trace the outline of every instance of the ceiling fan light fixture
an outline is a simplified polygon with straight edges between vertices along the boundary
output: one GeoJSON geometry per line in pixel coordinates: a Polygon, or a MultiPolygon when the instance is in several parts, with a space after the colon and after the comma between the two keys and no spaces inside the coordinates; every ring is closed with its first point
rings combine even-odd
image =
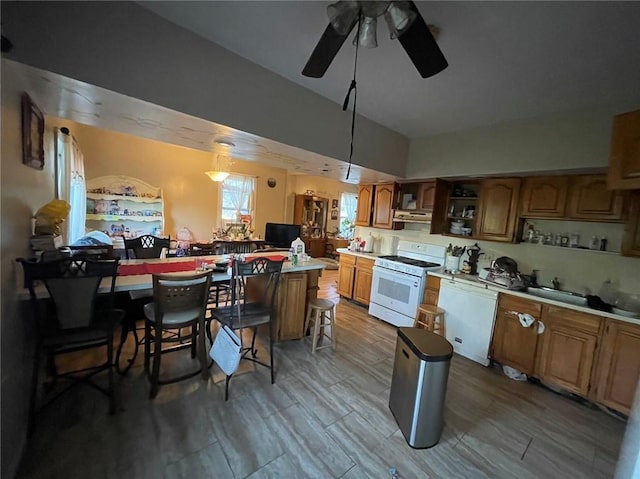
{"type": "Polygon", "coordinates": [[[217,171],[213,170],[211,171],[206,171],[205,173],[212,181],[217,182],[222,182],[229,176],[229,172],[217,171]]]}
{"type": "Polygon", "coordinates": [[[377,48],[377,22],[376,18],[368,17],[364,16],[361,21],[359,40],[354,37],[353,43],[355,46],[358,41],[359,45],[366,48],[377,48]]]}
{"type": "Polygon", "coordinates": [[[360,12],[360,8],[357,1],[346,0],[342,0],[332,4],[327,7],[327,12],[330,22],[334,30],[341,35],[348,35],[352,28],[360,12]]]}
{"type": "Polygon", "coordinates": [[[407,2],[400,1],[390,2],[388,7],[384,13],[384,17],[387,23],[390,33],[391,39],[395,39],[404,33],[408,29],[416,19],[416,15],[407,2]]]}

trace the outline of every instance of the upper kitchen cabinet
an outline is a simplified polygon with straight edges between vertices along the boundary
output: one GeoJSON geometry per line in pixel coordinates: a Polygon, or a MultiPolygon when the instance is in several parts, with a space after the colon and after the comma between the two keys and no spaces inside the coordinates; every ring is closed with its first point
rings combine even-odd
{"type": "Polygon", "coordinates": [[[628,220],[626,222],[622,245],[622,254],[628,256],[640,256],[640,190],[632,192],[630,196],[628,220]]]}
{"type": "Polygon", "coordinates": [[[554,176],[550,177],[531,177],[525,178],[522,189],[521,216],[525,217],[542,218],[561,218],[565,216],[565,209],[567,194],[569,186],[569,177],[565,176],[554,176]]]}
{"type": "Polygon", "coordinates": [[[355,225],[362,226],[371,226],[371,220],[374,186],[372,185],[359,185],[356,215],[355,225]]]}
{"type": "Polygon", "coordinates": [[[399,229],[401,226],[393,222],[394,208],[396,201],[396,196],[398,191],[396,183],[389,183],[375,185],[374,194],[373,217],[372,226],[377,228],[388,229],[399,229]]]}
{"type": "Polygon", "coordinates": [[[399,204],[399,209],[404,210],[426,212],[431,212],[433,211],[436,199],[436,180],[432,181],[417,183],[404,183],[399,186],[400,199],[399,204]]]}
{"type": "Polygon", "coordinates": [[[518,215],[518,203],[521,180],[517,178],[507,178],[503,179],[489,179],[481,181],[478,207],[477,230],[473,237],[485,240],[507,242],[513,241],[515,235],[518,215]]]}
{"type": "Polygon", "coordinates": [[[569,191],[567,205],[567,217],[573,219],[599,221],[605,221],[620,222],[624,217],[624,209],[625,193],[621,191],[607,189],[607,183],[604,175],[586,175],[584,176],[573,176],[569,178],[569,191]]]}
{"type": "Polygon", "coordinates": [[[613,129],[608,176],[607,180],[609,188],[616,189],[640,189],[640,110],[630,112],[614,116],[613,129]]]}

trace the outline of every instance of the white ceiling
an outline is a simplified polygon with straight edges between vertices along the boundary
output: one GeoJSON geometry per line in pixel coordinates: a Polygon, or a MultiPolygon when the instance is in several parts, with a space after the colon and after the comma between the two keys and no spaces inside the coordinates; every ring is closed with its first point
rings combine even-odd
{"type": "MultiPolygon", "coordinates": [[[[446,70],[426,80],[420,77],[397,40],[390,40],[383,21],[378,26],[378,48],[360,51],[358,63],[358,111],[370,119],[412,138],[560,112],[587,109],[607,109],[613,112],[626,111],[640,106],[640,2],[446,2],[415,2],[426,21],[440,28],[439,44],[450,65],[446,70]]],[[[327,23],[326,7],[330,2],[291,1],[277,2],[139,2],[145,7],[181,26],[191,30],[256,63],[341,104],[352,76],[354,47],[347,41],[322,79],[309,79],[300,73],[327,23]]]]}

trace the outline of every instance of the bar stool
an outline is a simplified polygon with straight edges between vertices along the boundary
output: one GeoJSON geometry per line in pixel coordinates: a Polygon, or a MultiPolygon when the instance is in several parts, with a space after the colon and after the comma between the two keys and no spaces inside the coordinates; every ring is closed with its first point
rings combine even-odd
{"type": "Polygon", "coordinates": [[[445,336],[445,326],[444,322],[445,314],[445,310],[434,305],[428,304],[421,304],[418,309],[417,317],[415,319],[413,327],[421,327],[432,332],[436,332],[442,336],[445,336]]]}
{"type": "Polygon", "coordinates": [[[313,329],[311,333],[312,347],[312,354],[315,354],[316,350],[328,347],[336,348],[335,306],[333,302],[327,299],[315,298],[308,301],[308,310],[304,325],[305,333],[313,321],[313,329]],[[322,346],[318,346],[318,342],[325,337],[329,338],[332,343],[322,346]],[[331,329],[331,335],[326,334],[325,329],[328,325],[331,329]]]}

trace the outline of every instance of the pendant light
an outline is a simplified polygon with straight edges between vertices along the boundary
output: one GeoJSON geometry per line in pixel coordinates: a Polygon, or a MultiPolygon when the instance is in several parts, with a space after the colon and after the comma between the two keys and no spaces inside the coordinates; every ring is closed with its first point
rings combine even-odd
{"type": "Polygon", "coordinates": [[[212,181],[217,182],[221,182],[225,180],[229,176],[229,172],[221,171],[220,166],[220,155],[216,155],[216,165],[214,170],[205,171],[205,173],[212,181]]]}

